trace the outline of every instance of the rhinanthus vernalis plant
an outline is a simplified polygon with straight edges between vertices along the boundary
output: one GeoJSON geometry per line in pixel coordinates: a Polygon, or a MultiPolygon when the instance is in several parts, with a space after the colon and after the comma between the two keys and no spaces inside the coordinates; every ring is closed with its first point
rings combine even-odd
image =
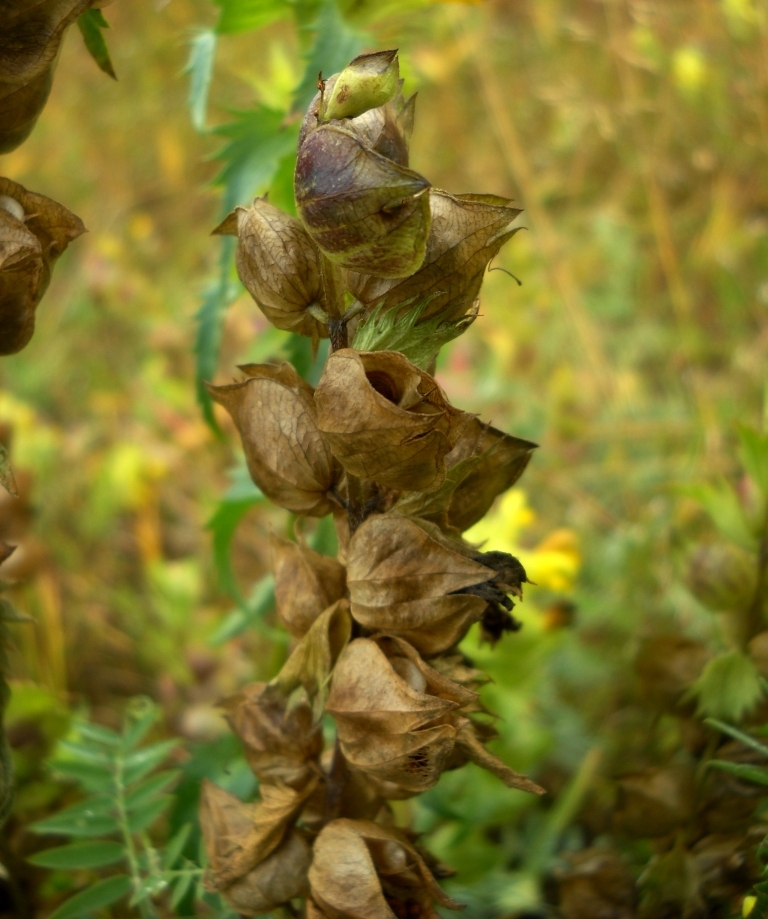
{"type": "Polygon", "coordinates": [[[451,873],[421,848],[410,830],[396,826],[388,801],[412,797],[434,786],[442,772],[474,761],[513,788],[541,794],[543,789],[505,765],[485,747],[495,735],[477,691],[485,678],[457,648],[475,622],[490,643],[519,627],[511,611],[528,578],[520,561],[505,552],[484,552],[461,537],[522,474],[535,445],[500,432],[451,404],[433,376],[437,350],[474,322],[483,274],[490,260],[514,233],[519,208],[493,195],[454,195],[436,189],[408,164],[415,100],[403,98],[396,51],[359,56],[341,73],[321,82],[301,127],[295,176],[296,220],[261,198],[229,215],[217,232],[237,235],[237,273],[273,325],[318,339],[330,338],[332,352],[315,391],[287,364],[247,365],[242,382],[209,388],[214,399],[228,410],[240,432],[251,477],[267,497],[297,515],[334,517],[340,544],[339,559],[324,556],[297,542],[272,539],[278,616],[296,642],[280,674],[270,684],[254,684],[226,703],[228,718],[260,783],[260,801],[245,804],[212,784],[204,788],[201,817],[210,863],[210,884],[241,914],[255,915],[306,897],[306,916],[370,918],[436,916],[433,904],[456,908],[434,879],[451,873]],[[321,721],[325,714],[336,724],[333,747],[325,751],[321,721]]]}

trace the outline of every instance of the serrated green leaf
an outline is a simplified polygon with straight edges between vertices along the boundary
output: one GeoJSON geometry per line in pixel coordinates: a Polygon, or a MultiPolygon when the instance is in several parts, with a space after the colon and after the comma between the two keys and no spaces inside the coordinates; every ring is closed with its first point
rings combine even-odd
{"type": "Polygon", "coordinates": [[[190,889],[195,880],[195,875],[191,872],[180,876],[176,881],[171,899],[171,906],[174,910],[180,904],[190,889]]]}
{"type": "Polygon", "coordinates": [[[68,835],[76,837],[94,837],[111,835],[119,830],[119,824],[114,815],[114,801],[106,796],[93,796],[33,824],[30,828],[35,832],[41,834],[68,835]]]}
{"type": "Polygon", "coordinates": [[[10,463],[9,455],[7,450],[3,444],[0,444],[0,485],[14,497],[18,497],[18,490],[10,463]]]}
{"type": "Polygon", "coordinates": [[[121,843],[102,840],[97,842],[87,842],[77,843],[45,850],[34,855],[27,859],[30,863],[39,867],[68,870],[90,868],[97,868],[116,863],[125,857],[125,850],[121,843]]]}
{"type": "Polygon", "coordinates": [[[238,525],[247,512],[264,499],[262,494],[250,481],[250,477],[246,477],[250,487],[240,482],[235,482],[222,499],[207,526],[212,534],[214,561],[221,588],[237,601],[240,606],[244,606],[245,602],[234,574],[231,559],[231,545],[238,525]]]}
{"type": "Polygon", "coordinates": [[[78,20],[78,25],[83,37],[87,49],[99,68],[113,79],[117,79],[103,32],[109,26],[101,10],[91,9],[82,14],[78,20]]]}
{"type": "Polygon", "coordinates": [[[712,768],[716,768],[729,773],[743,780],[757,784],[764,785],[768,785],[768,770],[762,767],[745,764],[740,764],[719,760],[710,760],[707,765],[712,768]]]}
{"type": "Polygon", "coordinates": [[[166,789],[177,780],[180,774],[178,770],[167,770],[153,776],[131,790],[126,796],[125,805],[129,812],[141,807],[148,801],[154,798],[166,789]]]}
{"type": "Polygon", "coordinates": [[[128,826],[131,833],[138,833],[146,829],[160,817],[168,808],[172,804],[174,799],[172,795],[163,795],[163,796],[146,801],[142,804],[134,808],[128,817],[128,826]]]}
{"type": "Polygon", "coordinates": [[[334,0],[321,0],[317,16],[309,30],[314,34],[309,52],[305,57],[305,67],[303,76],[295,92],[293,107],[295,111],[303,112],[309,105],[317,92],[317,80],[320,73],[326,78],[341,71],[362,49],[371,40],[368,35],[351,27],[341,15],[334,0]]]}
{"type": "Polygon", "coordinates": [[[125,784],[130,786],[140,781],[154,769],[162,763],[179,744],[178,739],[170,739],[135,752],[125,758],[123,775],[125,784]]]}
{"type": "Polygon", "coordinates": [[[49,919],[76,919],[96,910],[116,903],[131,891],[131,879],[123,874],[100,881],[69,899],[50,915],[49,919]]]}
{"type": "Polygon", "coordinates": [[[217,46],[217,36],[214,30],[208,29],[197,32],[190,41],[190,49],[188,61],[184,72],[190,75],[190,83],[188,105],[193,126],[199,131],[205,131],[209,91],[212,78],[217,46]]]}
{"type": "Polygon", "coordinates": [[[172,869],[180,856],[192,830],[192,823],[187,823],[182,826],[165,848],[163,854],[163,865],[165,869],[172,869]]]}
{"type": "Polygon", "coordinates": [[[738,651],[730,651],[717,656],[708,662],[699,677],[686,694],[685,698],[696,698],[698,702],[697,710],[699,714],[727,721],[739,721],[756,706],[763,697],[763,691],[756,666],[750,658],[738,651]]]}
{"type": "Polygon", "coordinates": [[[761,491],[765,499],[768,499],[768,434],[761,434],[753,429],[746,426],[740,426],[738,431],[740,443],[739,457],[748,474],[761,491]]]}
{"type": "Polygon", "coordinates": [[[742,506],[736,494],[728,484],[724,482],[717,487],[708,485],[685,486],[681,491],[701,504],[722,534],[740,546],[750,551],[756,551],[757,539],[751,530],[742,506]]]}
{"type": "Polygon", "coordinates": [[[718,730],[756,751],[764,756],[768,757],[768,746],[761,743],[753,737],[745,733],[730,725],[715,718],[707,718],[704,723],[718,730]]]}
{"type": "Polygon", "coordinates": [[[291,15],[292,5],[288,0],[214,0],[221,9],[216,29],[219,34],[234,34],[259,29],[277,20],[291,15]]]}

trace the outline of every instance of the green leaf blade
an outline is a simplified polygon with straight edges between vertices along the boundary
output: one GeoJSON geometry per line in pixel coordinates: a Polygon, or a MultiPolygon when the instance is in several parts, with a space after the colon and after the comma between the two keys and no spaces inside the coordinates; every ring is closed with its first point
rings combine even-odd
{"type": "Polygon", "coordinates": [[[114,802],[106,796],[88,798],[34,824],[30,828],[35,832],[41,834],[64,835],[87,838],[111,835],[118,832],[120,828],[118,820],[114,817],[114,802]]]}
{"type": "Polygon", "coordinates": [[[31,864],[44,868],[69,870],[91,868],[98,868],[113,864],[125,858],[125,852],[122,843],[101,840],[97,842],[81,842],[59,847],[48,849],[31,856],[28,860],[31,864]]]}
{"type": "Polygon", "coordinates": [[[127,895],[131,889],[131,879],[123,874],[100,881],[69,899],[50,915],[49,919],[76,919],[98,909],[114,904],[127,895]]]}
{"type": "Polygon", "coordinates": [[[190,43],[190,51],[185,73],[189,74],[190,80],[188,103],[192,125],[200,132],[205,131],[209,92],[212,78],[217,46],[217,34],[212,30],[203,30],[194,35],[190,43]]]}
{"type": "Polygon", "coordinates": [[[291,14],[292,4],[286,0],[214,0],[220,8],[219,19],[215,30],[220,34],[236,34],[259,29],[291,14]]]}
{"type": "Polygon", "coordinates": [[[87,49],[99,68],[110,77],[116,80],[117,78],[110,56],[106,41],[103,35],[103,30],[109,27],[107,22],[101,10],[93,9],[88,10],[79,17],[78,24],[87,49]]]}

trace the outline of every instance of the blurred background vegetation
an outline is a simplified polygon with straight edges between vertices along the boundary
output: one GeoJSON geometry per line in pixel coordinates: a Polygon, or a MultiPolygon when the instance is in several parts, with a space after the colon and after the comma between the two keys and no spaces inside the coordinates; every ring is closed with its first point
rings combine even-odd
{"type": "MultiPolygon", "coordinates": [[[[341,2],[328,36],[339,66],[362,48],[398,47],[407,89],[419,91],[411,163],[439,188],[506,195],[524,205],[526,227],[497,259],[484,284],[479,321],[442,353],[437,375],[453,403],[541,446],[521,482],[469,536],[520,554],[536,585],[519,611],[526,627],[491,651],[470,635],[465,648],[494,678],[485,699],[502,717],[498,752],[551,790],[540,804],[469,767],[448,775],[420,801],[404,803],[438,855],[461,870],[452,887],[473,917],[540,915],[557,862],[608,832],[612,777],[673,755],[683,746],[678,725],[662,723],[663,740],[648,744],[660,716],[635,713],[636,659],[643,642],[671,634],[716,653],[729,646],[720,622],[685,585],[692,545],[716,539],[702,506],[730,493],[749,506],[755,486],[738,462],[738,423],[760,430],[768,421],[768,7],[763,0],[491,0],[475,3],[369,3],[341,2]]],[[[239,442],[221,415],[222,438],[207,424],[195,397],[195,341],[206,377],[226,383],[239,363],[285,356],[285,341],[219,267],[221,243],[208,235],[222,215],[222,192],[241,204],[266,185],[284,205],[291,158],[282,148],[267,175],[237,160],[250,142],[248,112],[289,112],[312,39],[284,18],[219,29],[207,116],[202,103],[215,25],[233,4],[194,0],[118,2],[106,10],[117,84],[100,74],[75,33],[65,43],[50,102],[30,140],[0,163],[3,174],[73,209],[91,231],[62,258],[28,349],[0,363],[0,439],[9,447],[22,497],[0,496],[0,537],[20,547],[0,569],[1,579],[19,582],[9,596],[35,623],[14,625],[8,729],[18,780],[17,801],[0,843],[0,863],[6,866],[0,916],[43,917],[84,879],[32,867],[23,860],[43,845],[28,827],[76,797],[43,763],[78,717],[117,729],[129,697],[150,696],[163,713],[154,733],[184,740],[174,755],[182,775],[169,817],[172,830],[194,814],[197,782],[207,774],[245,795],[251,790],[216,702],[252,679],[272,677],[285,654],[269,604],[267,533],[291,531],[288,514],[260,502],[243,478],[239,442]],[[223,320],[220,354],[194,323],[202,303],[223,320]]],[[[730,721],[760,716],[760,701],[718,713],[730,721]]],[[[628,843],[640,865],[652,849],[628,843]]],[[[310,536],[321,547],[331,538],[321,528],[310,536]]]]}

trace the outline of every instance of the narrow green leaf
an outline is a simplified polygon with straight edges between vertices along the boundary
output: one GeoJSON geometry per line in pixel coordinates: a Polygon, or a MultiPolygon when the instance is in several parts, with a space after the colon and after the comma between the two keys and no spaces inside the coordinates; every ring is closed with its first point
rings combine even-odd
{"type": "Polygon", "coordinates": [[[743,780],[757,784],[764,785],[768,785],[768,770],[762,767],[745,764],[740,764],[719,760],[710,760],[707,765],[712,768],[716,768],[729,773],[743,780]]]}
{"type": "Polygon", "coordinates": [[[172,795],[164,795],[161,797],[152,799],[145,801],[142,805],[135,807],[129,815],[128,820],[128,826],[131,833],[138,833],[147,828],[165,812],[174,799],[172,795]]]}
{"type": "Polygon", "coordinates": [[[209,29],[200,31],[191,38],[189,58],[185,71],[190,77],[190,84],[188,102],[192,124],[200,132],[205,131],[209,91],[212,77],[217,45],[217,37],[215,32],[209,29]]]}
{"type": "Polygon", "coordinates": [[[128,876],[118,875],[100,881],[69,899],[50,915],[49,919],[75,919],[95,910],[108,906],[117,902],[129,893],[131,889],[131,880],[128,876]]]}
{"type": "Polygon", "coordinates": [[[102,726],[89,723],[77,723],[77,731],[84,740],[88,740],[106,745],[112,747],[116,747],[120,745],[121,741],[120,735],[113,731],[102,726]]]}
{"type": "Polygon", "coordinates": [[[8,453],[4,445],[0,444],[0,485],[14,497],[18,497],[18,491],[8,453]]]}
{"type": "Polygon", "coordinates": [[[216,29],[221,34],[232,34],[259,29],[279,19],[291,15],[292,4],[287,0],[214,0],[221,9],[216,29]]]}
{"type": "Polygon", "coordinates": [[[231,544],[240,521],[250,509],[263,500],[263,494],[253,485],[246,497],[237,497],[239,491],[229,491],[220,502],[214,514],[206,526],[212,533],[214,561],[221,588],[242,606],[245,602],[234,574],[231,561],[231,544]]]}
{"type": "Polygon", "coordinates": [[[753,429],[746,426],[739,426],[740,447],[739,456],[744,467],[749,475],[761,491],[765,499],[768,499],[768,434],[761,434],[753,429]]]}
{"type": "Polygon", "coordinates": [[[334,0],[322,0],[317,17],[311,30],[314,34],[310,50],[305,59],[305,71],[294,96],[294,110],[302,112],[309,106],[317,91],[317,80],[320,73],[326,78],[340,71],[355,57],[359,54],[363,46],[371,40],[366,34],[350,27],[341,15],[334,0]]]}
{"type": "Polygon", "coordinates": [[[27,859],[30,863],[39,867],[54,869],[71,869],[97,868],[116,863],[125,857],[125,853],[122,843],[101,840],[97,842],[82,842],[49,849],[35,854],[27,859]]]}
{"type": "Polygon", "coordinates": [[[153,701],[146,697],[138,697],[131,700],[126,712],[122,741],[122,747],[125,752],[129,752],[138,746],[158,719],[159,715],[159,710],[153,701]]]}
{"type": "Polygon", "coordinates": [[[170,739],[135,752],[125,758],[124,779],[126,785],[132,785],[141,780],[164,761],[168,756],[179,744],[178,739],[170,739]]]}
{"type": "Polygon", "coordinates": [[[209,640],[212,646],[217,647],[250,628],[254,628],[267,636],[270,640],[286,644],[286,633],[280,630],[274,629],[266,624],[265,617],[274,607],[274,579],[272,575],[266,575],[257,584],[251,597],[244,606],[230,613],[219,626],[209,640]]]}
{"type": "Polygon", "coordinates": [[[757,546],[757,540],[751,530],[742,506],[733,489],[723,481],[718,487],[707,485],[686,486],[680,490],[701,504],[722,534],[743,548],[753,552],[757,546]]]}
{"type": "MultiPolygon", "coordinates": [[[[68,740],[63,740],[59,742],[57,753],[63,753],[68,754],[72,761],[93,765],[101,768],[106,772],[110,772],[115,758],[111,752],[92,745],[68,740]]],[[[54,760],[54,766],[58,764],[54,760]]]]}
{"type": "Polygon", "coordinates": [[[87,792],[102,792],[110,788],[115,780],[112,771],[103,765],[69,760],[56,759],[51,764],[51,768],[57,777],[77,781],[87,792]]]}
{"type": "Polygon", "coordinates": [[[110,28],[101,10],[91,9],[82,14],[78,20],[78,25],[83,37],[87,49],[100,69],[112,78],[117,79],[111,60],[108,48],[102,30],[110,28]]]}
{"type": "Polygon", "coordinates": [[[177,780],[180,774],[179,770],[168,770],[157,774],[148,779],[126,794],[125,805],[129,812],[141,807],[148,801],[156,797],[164,791],[177,780]]]}
{"type": "Polygon", "coordinates": [[[192,830],[192,823],[187,823],[182,826],[165,848],[163,855],[163,864],[165,869],[171,869],[180,857],[192,830]]]}
{"type": "Polygon", "coordinates": [[[194,882],[196,876],[191,871],[180,876],[176,882],[171,899],[171,906],[174,910],[182,901],[194,882]]]}
{"type": "Polygon", "coordinates": [[[105,796],[94,796],[76,804],[33,824],[30,828],[36,833],[45,834],[70,835],[76,837],[93,837],[111,835],[119,830],[119,824],[113,815],[114,811],[114,802],[105,796]]]}
{"type": "Polygon", "coordinates": [[[715,718],[707,718],[704,723],[730,736],[736,740],[758,752],[764,756],[768,757],[768,747],[749,735],[726,723],[715,718]]]}

